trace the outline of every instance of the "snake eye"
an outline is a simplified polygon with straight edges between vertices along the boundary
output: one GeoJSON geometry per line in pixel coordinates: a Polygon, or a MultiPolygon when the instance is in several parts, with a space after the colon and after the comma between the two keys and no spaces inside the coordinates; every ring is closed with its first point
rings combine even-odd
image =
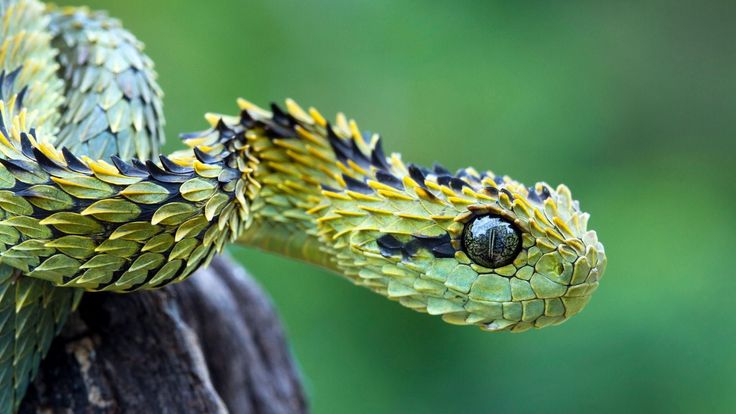
{"type": "Polygon", "coordinates": [[[518,229],[505,219],[494,215],[483,215],[475,218],[466,225],[463,235],[463,250],[476,264],[490,268],[502,267],[511,263],[517,256],[521,248],[521,235],[518,229]]]}

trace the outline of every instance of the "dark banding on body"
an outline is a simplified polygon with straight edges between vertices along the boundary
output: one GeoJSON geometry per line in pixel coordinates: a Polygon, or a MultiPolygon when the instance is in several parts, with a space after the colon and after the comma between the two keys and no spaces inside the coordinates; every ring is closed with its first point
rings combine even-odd
{"type": "Polygon", "coordinates": [[[400,255],[405,258],[410,258],[416,255],[419,249],[424,249],[430,252],[434,257],[441,258],[447,258],[454,257],[456,251],[452,245],[450,235],[445,233],[438,236],[430,236],[416,235],[410,236],[408,241],[404,242],[401,241],[391,234],[384,234],[376,240],[377,244],[382,255],[386,257],[400,255]]]}

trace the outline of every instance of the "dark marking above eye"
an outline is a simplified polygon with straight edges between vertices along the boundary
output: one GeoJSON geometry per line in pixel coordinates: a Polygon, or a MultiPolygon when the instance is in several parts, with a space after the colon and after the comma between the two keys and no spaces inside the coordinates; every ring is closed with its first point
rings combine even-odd
{"type": "Polygon", "coordinates": [[[431,250],[435,257],[442,258],[451,258],[455,256],[455,250],[450,243],[446,243],[448,244],[443,244],[432,248],[431,250]]]}
{"type": "Polygon", "coordinates": [[[444,258],[454,257],[455,253],[455,249],[452,247],[450,235],[446,233],[439,236],[425,236],[417,235],[413,236],[414,240],[422,247],[432,252],[435,257],[444,258]]]}
{"type": "Polygon", "coordinates": [[[415,256],[422,244],[415,239],[413,239],[408,242],[404,244],[402,249],[403,257],[407,259],[412,257],[415,256]]]}
{"type": "Polygon", "coordinates": [[[485,215],[476,217],[466,224],[462,238],[463,249],[470,259],[477,264],[489,268],[496,268],[505,266],[513,262],[520,251],[522,246],[520,231],[506,219],[495,215],[485,215]]]}
{"type": "Polygon", "coordinates": [[[382,255],[387,257],[399,255],[406,259],[408,259],[416,255],[419,249],[424,249],[430,252],[434,257],[441,258],[450,258],[455,256],[455,250],[452,246],[449,234],[445,233],[438,236],[431,236],[415,235],[407,242],[402,242],[392,235],[386,234],[377,239],[377,243],[382,255]]]}
{"type": "Polygon", "coordinates": [[[383,256],[388,257],[400,254],[402,249],[403,245],[400,241],[393,236],[389,234],[385,234],[377,239],[376,241],[380,251],[383,256]]]}

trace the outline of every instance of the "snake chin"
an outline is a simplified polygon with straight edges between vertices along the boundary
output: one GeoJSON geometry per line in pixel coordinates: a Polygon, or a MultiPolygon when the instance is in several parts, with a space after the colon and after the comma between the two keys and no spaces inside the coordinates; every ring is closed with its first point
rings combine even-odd
{"type": "MultiPolygon", "coordinates": [[[[582,211],[566,186],[561,185],[554,189],[544,182],[528,188],[506,177],[502,178],[487,174],[476,182],[464,178],[465,186],[450,195],[451,187],[443,187],[435,196],[447,195],[444,213],[452,211],[451,218],[435,214],[429,231],[408,233],[399,231],[385,232],[373,240],[358,233],[352,237],[353,250],[360,252],[362,266],[355,274],[354,281],[418,311],[440,316],[448,323],[462,325],[475,325],[486,331],[509,331],[516,332],[560,324],[581,311],[586,305],[597,288],[606,265],[605,251],[595,231],[588,230],[588,214],[582,211]]],[[[435,187],[432,175],[426,178],[426,189],[430,191],[435,187]]]]}
{"type": "MultiPolygon", "coordinates": [[[[464,317],[463,323],[472,323],[484,330],[493,332],[507,330],[515,332],[559,324],[580,312],[587,304],[598,286],[607,262],[604,248],[595,231],[588,229],[589,214],[582,211],[567,186],[561,185],[554,189],[544,182],[527,188],[506,177],[498,180],[499,196],[495,202],[485,202],[469,206],[467,213],[458,218],[465,228],[477,222],[478,217],[499,217],[516,228],[521,235],[521,248],[513,261],[505,266],[485,267],[469,254],[469,267],[477,274],[465,301],[465,309],[471,312],[454,316],[464,317]]],[[[460,261],[468,263],[462,253],[470,253],[457,235],[452,238],[462,250],[456,254],[460,261]]],[[[489,236],[482,240],[494,240],[489,236]]]]}

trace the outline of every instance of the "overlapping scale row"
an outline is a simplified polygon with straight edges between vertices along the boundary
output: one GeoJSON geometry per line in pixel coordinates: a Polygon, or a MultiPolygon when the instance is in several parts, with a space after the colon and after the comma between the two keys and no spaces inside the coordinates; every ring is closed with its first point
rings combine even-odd
{"type": "Polygon", "coordinates": [[[124,291],[156,287],[185,278],[223,248],[225,241],[236,238],[249,223],[249,205],[258,192],[249,176],[258,161],[250,156],[243,128],[239,126],[229,127],[222,121],[188,141],[206,143],[170,157],[160,157],[159,163],[123,160],[113,155],[111,163],[76,156],[66,150],[59,151],[49,145],[39,144],[36,136],[19,119],[19,138],[0,136],[8,143],[3,150],[14,155],[13,159],[0,159],[0,261],[22,271],[26,276],[49,281],[55,285],[93,290],[124,291]]]}
{"type": "Polygon", "coordinates": [[[362,133],[356,123],[340,114],[334,123],[329,123],[314,108],[306,112],[289,100],[285,111],[274,104],[269,112],[243,100],[240,104],[250,117],[269,121],[248,136],[256,156],[264,161],[255,175],[260,182],[268,183],[254,209],[257,222],[268,222],[272,228],[296,227],[310,236],[296,245],[286,231],[271,232],[282,242],[268,241],[261,228],[245,233],[243,241],[293,256],[310,250],[307,260],[328,265],[353,281],[416,310],[442,316],[448,323],[473,324],[492,331],[509,329],[517,331],[559,323],[580,311],[596,288],[606,262],[604,250],[595,233],[587,229],[588,214],[581,211],[566,186],[551,187],[543,182],[529,188],[508,177],[466,168],[453,173],[438,165],[430,168],[404,164],[398,154],[385,157],[378,134],[362,133]],[[503,217],[522,231],[522,248],[511,264],[497,268],[487,268],[474,263],[463,250],[462,237],[466,222],[486,214],[503,217]],[[320,249],[307,249],[310,243],[320,245],[320,249]]]}
{"type": "MultiPolygon", "coordinates": [[[[19,140],[23,124],[33,125],[37,136],[51,139],[59,118],[59,108],[63,101],[63,82],[55,76],[58,68],[54,61],[55,51],[50,46],[50,36],[46,30],[49,19],[41,2],[26,0],[0,0],[0,128],[0,157],[11,159],[18,153],[9,140],[19,140]]],[[[52,340],[79,299],[81,290],[56,288],[46,281],[25,277],[7,264],[0,264],[0,413],[9,414],[16,410],[24,394],[52,340]]],[[[6,190],[1,195],[3,207],[15,212],[28,213],[30,208],[26,203],[18,202],[12,197],[14,184],[7,175],[1,184],[6,190]]],[[[14,236],[14,230],[3,232],[0,238],[7,240],[14,236]]]]}
{"type": "Polygon", "coordinates": [[[75,154],[85,154],[96,160],[103,159],[108,160],[114,155],[124,159],[155,159],[164,140],[163,127],[162,92],[157,83],[152,61],[142,51],[143,45],[131,34],[123,29],[119,21],[111,18],[102,12],[92,12],[84,8],[62,8],[51,12],[50,32],[53,36],[52,45],[59,50],[60,73],[66,84],[66,97],[57,144],[66,147],[75,154]]]}
{"type": "Polygon", "coordinates": [[[57,288],[46,282],[29,278],[22,277],[16,269],[0,264],[0,413],[7,414],[11,413],[21,400],[25,393],[28,385],[34,376],[41,359],[47,352],[53,339],[61,328],[81,296],[81,290],[57,288]]]}

